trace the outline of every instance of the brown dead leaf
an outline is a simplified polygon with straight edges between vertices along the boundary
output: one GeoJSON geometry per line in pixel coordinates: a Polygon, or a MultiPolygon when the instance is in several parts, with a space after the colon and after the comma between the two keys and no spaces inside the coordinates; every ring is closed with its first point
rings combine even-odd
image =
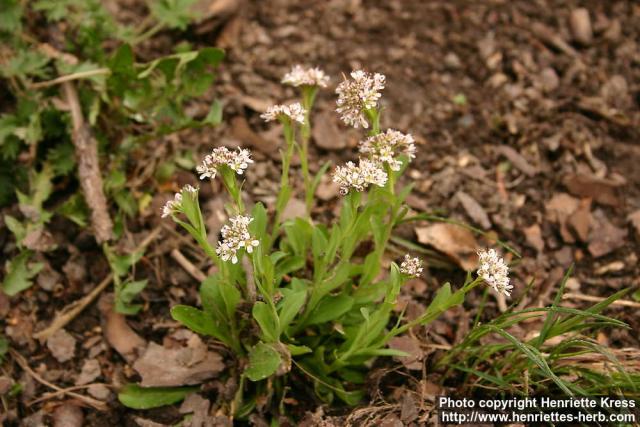
{"type": "Polygon", "coordinates": [[[628,219],[634,228],[636,233],[637,237],[640,238],[640,210],[638,210],[628,215],[627,219],[628,219]]]}
{"type": "Polygon", "coordinates": [[[102,384],[93,384],[88,386],[87,390],[88,394],[97,399],[104,401],[108,400],[111,396],[111,390],[106,386],[102,384]]]}
{"type": "Polygon", "coordinates": [[[224,367],[221,356],[208,350],[206,346],[195,334],[188,342],[186,347],[168,348],[151,342],[141,357],[133,364],[133,368],[139,373],[142,379],[140,385],[144,387],[169,387],[198,384],[207,379],[215,377],[224,367]]]}
{"type": "Polygon", "coordinates": [[[48,338],[46,344],[52,355],[60,362],[65,362],[73,358],[75,354],[76,339],[65,330],[61,329],[48,338]]]}
{"type": "Polygon", "coordinates": [[[588,249],[592,256],[597,258],[605,255],[623,246],[627,235],[627,230],[614,226],[608,219],[602,210],[596,210],[593,215],[594,222],[595,224],[590,234],[588,249]]]}
{"type": "Polygon", "coordinates": [[[538,252],[543,252],[545,244],[542,235],[540,226],[537,224],[532,224],[532,225],[523,229],[523,230],[527,244],[538,252]]]}
{"type": "Polygon", "coordinates": [[[231,121],[231,132],[233,137],[239,140],[243,144],[261,152],[266,155],[272,158],[278,158],[278,144],[263,137],[258,134],[251,129],[246,119],[242,116],[234,116],[231,121]]]}
{"type": "Polygon", "coordinates": [[[587,198],[581,201],[578,208],[568,218],[567,223],[578,239],[583,242],[587,242],[591,225],[591,199],[587,198]]]}
{"type": "Polygon", "coordinates": [[[182,414],[194,414],[185,426],[186,427],[194,427],[211,426],[212,418],[209,414],[211,403],[209,400],[205,399],[195,392],[187,396],[180,407],[179,412],[182,414]]]}
{"type": "Polygon", "coordinates": [[[84,417],[82,409],[76,405],[72,403],[64,403],[56,408],[52,415],[53,421],[53,427],[82,427],[84,419],[84,417]]]}
{"type": "Polygon", "coordinates": [[[410,336],[404,334],[403,336],[395,337],[390,340],[388,344],[391,349],[402,351],[409,354],[409,356],[403,357],[393,357],[402,363],[409,370],[422,370],[422,361],[424,354],[418,341],[410,336]]]}
{"type": "Polygon", "coordinates": [[[511,147],[506,145],[502,145],[497,147],[498,152],[503,155],[518,169],[522,172],[529,177],[533,177],[538,173],[538,169],[531,165],[531,162],[524,158],[521,154],[511,147]]]}
{"type": "Polygon", "coordinates": [[[546,214],[549,220],[558,224],[563,240],[568,243],[573,243],[575,240],[566,223],[571,214],[572,214],[579,208],[579,200],[565,193],[556,193],[545,205],[546,214]]]}
{"type": "Polygon", "coordinates": [[[123,357],[130,363],[136,359],[137,355],[146,345],[146,341],[141,337],[127,324],[125,316],[114,311],[113,306],[113,295],[109,295],[105,294],[100,300],[98,306],[101,312],[104,335],[108,343],[123,357]]]}
{"type": "Polygon", "coordinates": [[[563,178],[563,183],[571,194],[581,197],[587,197],[592,199],[597,203],[617,207],[621,206],[621,201],[617,194],[617,189],[620,185],[619,183],[603,179],[588,175],[580,174],[571,174],[563,178]]]}
{"type": "Polygon", "coordinates": [[[317,146],[327,150],[341,150],[347,147],[348,142],[344,132],[341,132],[337,124],[334,113],[320,112],[314,119],[314,125],[312,131],[313,140],[317,146]]]}
{"type": "Polygon", "coordinates": [[[306,213],[306,207],[305,202],[299,199],[295,198],[291,198],[288,202],[282,214],[282,220],[284,221],[300,217],[304,217],[306,213]]]}
{"type": "Polygon", "coordinates": [[[465,228],[456,225],[445,223],[439,223],[424,227],[420,227],[415,229],[416,234],[419,242],[431,246],[447,255],[466,271],[473,271],[477,266],[478,257],[477,254],[478,245],[475,238],[471,232],[465,228]]]}
{"type": "Polygon", "coordinates": [[[83,385],[88,384],[94,381],[97,377],[101,375],[101,368],[98,360],[94,359],[90,359],[85,361],[82,367],[80,374],[76,380],[75,385],[83,385]]]}
{"type": "Polygon", "coordinates": [[[472,221],[479,225],[486,230],[491,228],[491,223],[487,214],[483,207],[472,197],[466,193],[462,191],[458,191],[456,194],[457,199],[459,200],[468,215],[472,221]]]}

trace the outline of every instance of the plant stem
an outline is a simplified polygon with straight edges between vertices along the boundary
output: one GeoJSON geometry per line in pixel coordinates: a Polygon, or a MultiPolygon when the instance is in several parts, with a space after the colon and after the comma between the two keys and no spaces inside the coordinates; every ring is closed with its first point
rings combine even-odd
{"type": "Polygon", "coordinates": [[[282,156],[282,170],[280,188],[276,202],[276,207],[271,237],[268,248],[270,249],[276,238],[279,231],[281,218],[283,212],[289,200],[291,193],[291,188],[289,183],[290,165],[295,146],[295,129],[293,123],[288,119],[283,122],[286,147],[285,152],[281,152],[282,156]]]}

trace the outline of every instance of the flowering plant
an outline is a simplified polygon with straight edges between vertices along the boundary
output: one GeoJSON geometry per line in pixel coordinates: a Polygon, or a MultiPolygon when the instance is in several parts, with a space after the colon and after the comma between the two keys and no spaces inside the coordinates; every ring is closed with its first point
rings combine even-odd
{"type": "Polygon", "coordinates": [[[386,80],[383,75],[356,71],[338,86],[337,110],[345,124],[370,130],[361,145],[359,161],[335,167],[333,175],[343,197],[340,215],[332,225],[317,223],[310,217],[313,196],[323,170],[316,177],[310,174],[308,166],[308,145],[311,126],[311,111],[317,90],[328,85],[328,77],[319,69],[306,70],[297,66],[282,81],[299,88],[302,96],[301,103],[274,106],[261,116],[266,120],[282,122],[284,133],[281,184],[272,212],[259,202],[249,209],[242,203],[240,178],[253,161],[247,149],[215,148],[196,169],[201,179],[220,179],[230,196],[229,221],[223,228],[216,249],[209,242],[198,200],[198,189],[188,185],[166,204],[162,215],[171,218],[193,236],[215,265],[217,271],[203,282],[200,289],[202,308],[179,305],[172,308],[172,317],[196,332],[214,337],[233,351],[237,359],[241,379],[230,412],[239,417],[250,413],[258,402],[281,403],[287,388],[288,377],[295,374],[305,375],[318,396],[327,402],[335,398],[354,405],[365,395],[362,389],[368,364],[379,356],[407,356],[404,352],[387,347],[389,340],[415,326],[428,324],[449,308],[462,303],[467,292],[484,281],[498,292],[509,295],[510,289],[507,266],[494,250],[480,252],[481,266],[475,279],[471,276],[455,291],[448,283],[441,287],[424,313],[411,321],[393,313],[401,287],[411,278],[422,274],[421,260],[406,254],[399,265],[392,262],[388,268],[383,267],[383,258],[395,226],[406,219],[409,209],[403,204],[413,185],[399,186],[399,179],[414,156],[416,148],[412,137],[395,130],[380,131],[380,109],[378,102],[386,80]],[[284,221],[280,220],[291,195],[291,158],[297,150],[300,156],[307,206],[306,216],[284,221]]]}

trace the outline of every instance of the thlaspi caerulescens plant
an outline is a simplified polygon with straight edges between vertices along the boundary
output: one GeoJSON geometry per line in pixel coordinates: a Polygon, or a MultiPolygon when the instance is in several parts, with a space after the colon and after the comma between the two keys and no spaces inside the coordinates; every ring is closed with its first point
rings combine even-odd
{"type": "Polygon", "coordinates": [[[383,258],[395,226],[403,220],[409,211],[404,202],[413,186],[399,186],[399,178],[416,155],[413,137],[391,129],[381,132],[379,99],[385,84],[384,75],[355,71],[337,87],[337,111],[346,125],[369,130],[360,146],[360,159],[335,168],[333,178],[340,188],[342,206],[338,218],[330,225],[314,222],[311,216],[315,190],[326,166],[314,177],[308,169],[308,146],[311,133],[311,111],[317,91],[327,86],[329,78],[320,70],[295,66],[282,81],[300,89],[301,103],[273,106],[261,116],[267,121],[279,121],[283,127],[282,171],[279,192],[271,212],[260,202],[250,207],[243,204],[240,179],[253,162],[249,150],[216,147],[196,169],[201,179],[220,179],[231,199],[227,207],[229,217],[216,247],[210,245],[195,186],[186,186],[164,207],[163,216],[170,217],[193,237],[217,268],[200,286],[202,308],[180,305],[171,308],[172,317],[195,332],[215,338],[229,348],[238,359],[240,382],[229,412],[239,417],[250,413],[258,402],[280,405],[293,372],[306,377],[318,397],[325,401],[337,398],[349,404],[357,404],[364,396],[363,386],[370,361],[379,356],[405,356],[403,352],[388,347],[389,340],[415,326],[428,324],[449,308],[462,303],[467,292],[484,281],[500,293],[509,295],[510,289],[507,266],[494,250],[480,252],[480,268],[475,279],[471,276],[456,291],[447,283],[440,288],[422,315],[409,321],[393,312],[401,288],[409,279],[422,273],[421,261],[407,254],[399,265],[394,263],[384,272],[383,258]],[[307,210],[303,217],[282,221],[282,214],[293,192],[291,160],[296,151],[300,156],[307,210]]]}

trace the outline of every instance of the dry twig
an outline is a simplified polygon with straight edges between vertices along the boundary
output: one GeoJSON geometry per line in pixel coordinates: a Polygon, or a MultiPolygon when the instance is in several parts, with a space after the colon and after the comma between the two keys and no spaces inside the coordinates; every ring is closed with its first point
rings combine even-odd
{"type": "Polygon", "coordinates": [[[190,275],[195,279],[201,282],[205,280],[208,277],[192,263],[176,248],[171,251],[171,257],[190,275]]]}
{"type": "Polygon", "coordinates": [[[67,81],[62,84],[63,91],[71,112],[72,124],[72,137],[78,163],[78,173],[81,186],[87,203],[91,210],[91,220],[95,236],[99,244],[112,239],[113,224],[109,215],[107,202],[103,189],[103,183],[99,166],[97,143],[84,119],[77,93],[75,87],[72,82],[67,81]]]}
{"type": "MultiPolygon", "coordinates": [[[[40,340],[45,340],[57,331],[65,326],[70,322],[86,307],[93,302],[98,295],[112,282],[113,275],[109,274],[101,281],[99,285],[83,298],[70,304],[57,314],[50,326],[41,331],[34,334],[33,337],[40,340]]],[[[135,252],[145,249],[158,235],[162,229],[157,227],[142,241],[135,250],[135,252]]]]}
{"type": "Polygon", "coordinates": [[[74,398],[98,410],[103,411],[108,408],[105,402],[100,401],[71,391],[63,389],[54,384],[47,381],[38,374],[32,369],[31,369],[26,360],[21,354],[10,348],[10,353],[18,365],[26,372],[38,382],[63,394],[74,398]]]}

